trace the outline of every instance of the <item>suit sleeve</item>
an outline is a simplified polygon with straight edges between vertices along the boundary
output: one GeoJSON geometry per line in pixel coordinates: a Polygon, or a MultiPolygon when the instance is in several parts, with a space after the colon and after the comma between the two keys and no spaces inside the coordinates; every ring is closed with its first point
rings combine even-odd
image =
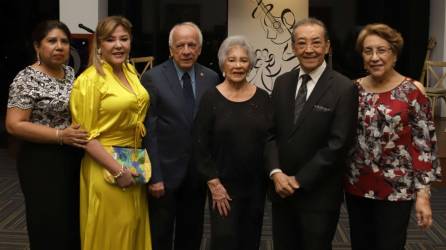
{"type": "Polygon", "coordinates": [[[334,117],[330,127],[326,144],[320,149],[317,152],[311,160],[306,163],[295,176],[302,188],[307,189],[311,189],[317,186],[318,183],[330,178],[338,172],[344,172],[348,153],[353,144],[357,121],[358,109],[358,93],[357,86],[349,82],[349,87],[344,87],[342,92],[341,90],[339,94],[340,96],[334,112],[334,117]]]}
{"type": "Polygon", "coordinates": [[[153,81],[152,77],[150,72],[145,72],[141,80],[143,85],[147,90],[150,96],[150,104],[147,115],[144,122],[148,132],[144,139],[144,145],[147,150],[151,160],[152,168],[152,177],[150,183],[154,183],[163,182],[163,178],[159,160],[157,130],[158,114],[157,109],[158,99],[157,101],[158,93],[157,88],[153,81]]]}
{"type": "Polygon", "coordinates": [[[265,167],[268,175],[274,169],[280,169],[278,149],[276,141],[276,121],[274,113],[275,108],[274,108],[276,97],[277,99],[278,85],[276,80],[273,90],[271,94],[270,111],[271,121],[271,125],[268,131],[267,140],[266,140],[264,156],[265,156],[265,167]]]}
{"type": "Polygon", "coordinates": [[[210,92],[206,92],[201,100],[195,121],[193,134],[195,158],[197,162],[197,168],[200,175],[204,176],[205,180],[207,181],[218,177],[217,167],[215,161],[212,156],[211,149],[212,151],[212,145],[213,125],[215,120],[214,116],[213,107],[210,96],[210,92]]]}

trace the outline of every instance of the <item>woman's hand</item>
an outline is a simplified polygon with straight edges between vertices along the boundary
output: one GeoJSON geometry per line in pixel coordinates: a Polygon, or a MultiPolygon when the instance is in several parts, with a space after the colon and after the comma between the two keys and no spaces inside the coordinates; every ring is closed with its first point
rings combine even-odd
{"type": "Polygon", "coordinates": [[[124,192],[126,187],[127,188],[135,184],[136,183],[134,179],[134,177],[136,177],[140,175],[137,173],[132,173],[129,169],[125,168],[122,168],[122,175],[121,175],[115,179],[119,187],[123,188],[124,192]]]}
{"type": "Polygon", "coordinates": [[[426,229],[430,227],[432,224],[432,212],[430,202],[430,195],[425,190],[421,190],[416,193],[418,194],[417,195],[415,205],[417,223],[422,229],[426,229]]]}
{"type": "Polygon", "coordinates": [[[230,206],[229,201],[231,201],[232,200],[218,178],[213,179],[208,181],[208,186],[210,190],[212,197],[212,207],[214,210],[217,206],[218,211],[221,216],[226,216],[228,215],[230,210],[230,206]]]}
{"type": "Polygon", "coordinates": [[[80,125],[72,124],[71,126],[59,131],[60,142],[68,145],[83,148],[85,148],[85,144],[89,141],[87,140],[88,136],[88,133],[84,130],[80,129],[80,125]]]}

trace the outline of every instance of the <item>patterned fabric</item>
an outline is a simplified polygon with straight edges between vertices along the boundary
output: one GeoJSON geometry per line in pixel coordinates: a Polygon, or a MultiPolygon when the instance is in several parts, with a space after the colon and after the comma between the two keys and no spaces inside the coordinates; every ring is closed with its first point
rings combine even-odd
{"type": "Polygon", "coordinates": [[[55,128],[65,128],[70,125],[69,98],[74,78],[74,70],[68,66],[64,66],[65,75],[64,79],[57,79],[37,70],[29,66],[18,73],[10,86],[8,103],[7,108],[31,109],[32,113],[30,119],[31,122],[55,128]]]}
{"type": "Polygon", "coordinates": [[[432,119],[430,103],[426,96],[419,90],[412,79],[406,78],[402,83],[392,90],[382,93],[369,93],[357,82],[359,89],[359,112],[358,116],[359,122],[357,132],[357,145],[354,152],[346,180],[346,191],[351,194],[373,199],[394,201],[414,199],[416,191],[429,186],[431,182],[439,180],[441,176],[439,161],[436,155],[437,147],[434,123],[432,119]]]}
{"type": "Polygon", "coordinates": [[[302,79],[300,88],[299,89],[297,95],[295,99],[294,120],[294,123],[296,123],[301,112],[305,104],[307,97],[307,82],[311,80],[311,76],[307,74],[305,74],[301,76],[302,79]]]}

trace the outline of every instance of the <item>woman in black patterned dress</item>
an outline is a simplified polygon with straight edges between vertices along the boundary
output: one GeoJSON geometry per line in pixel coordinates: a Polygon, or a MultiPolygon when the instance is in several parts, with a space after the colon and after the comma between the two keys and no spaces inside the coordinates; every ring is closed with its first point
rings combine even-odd
{"type": "Polygon", "coordinates": [[[200,103],[195,122],[194,129],[197,168],[207,181],[209,192],[209,199],[211,231],[210,250],[250,250],[259,249],[266,190],[266,174],[264,168],[263,154],[267,138],[272,127],[272,109],[268,93],[247,81],[247,75],[255,63],[256,59],[252,48],[248,41],[243,36],[232,36],[225,39],[218,51],[219,65],[225,77],[224,81],[204,94],[200,103]]]}
{"type": "Polygon", "coordinates": [[[65,24],[58,21],[45,21],[37,26],[33,34],[33,43],[37,58],[37,62],[27,67],[18,73],[10,87],[6,120],[6,128],[9,133],[23,140],[17,159],[17,165],[20,183],[25,198],[27,225],[31,250],[40,249],[44,250],[59,249],[79,249],[79,186],[79,169],[82,150],[75,149],[86,143],[86,132],[79,129],[79,126],[71,126],[68,102],[74,78],[74,70],[70,67],[63,64],[67,62],[70,45],[70,32],[65,24]]]}

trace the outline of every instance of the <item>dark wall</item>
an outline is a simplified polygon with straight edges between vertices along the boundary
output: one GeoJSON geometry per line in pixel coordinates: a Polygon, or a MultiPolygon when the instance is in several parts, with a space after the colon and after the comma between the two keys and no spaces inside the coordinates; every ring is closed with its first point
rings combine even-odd
{"type": "Polygon", "coordinates": [[[217,52],[220,44],[227,35],[227,0],[196,0],[192,1],[186,0],[169,1],[155,0],[136,0],[132,1],[120,0],[109,0],[109,15],[122,15],[127,17],[132,23],[134,27],[133,32],[134,36],[133,40],[131,56],[146,56],[150,55],[155,57],[155,64],[159,64],[169,58],[168,35],[169,31],[175,24],[186,21],[192,21],[201,27],[204,39],[202,53],[198,60],[202,64],[214,69],[218,72],[217,52]]]}
{"type": "MultiPolygon", "coordinates": [[[[376,0],[372,1],[354,0],[335,1],[331,0],[309,0],[309,15],[321,19],[327,24],[333,47],[333,67],[351,78],[356,78],[365,74],[360,56],[354,49],[355,40],[359,31],[364,25],[375,22],[383,22],[393,27],[402,33],[405,42],[405,46],[396,66],[398,71],[407,76],[418,79],[420,74],[427,46],[429,26],[429,1],[409,0],[376,0]]],[[[127,16],[135,26],[134,32],[135,36],[132,52],[135,56],[152,55],[156,58],[155,65],[167,59],[169,54],[167,43],[168,32],[173,24],[182,21],[193,21],[202,27],[205,41],[202,54],[198,61],[218,71],[216,56],[219,44],[227,35],[227,21],[216,22],[212,19],[227,19],[227,0],[216,0],[212,1],[202,0],[191,1],[187,0],[168,1],[158,0],[136,0],[132,1],[120,0],[109,0],[109,14],[115,14],[127,16]],[[215,7],[210,19],[203,18],[206,6],[210,1],[214,5],[225,6],[221,8],[215,7]],[[214,22],[210,28],[208,22],[214,22]]],[[[264,2],[272,2],[272,0],[264,0],[264,2]]]]}
{"type": "MultiPolygon", "coordinates": [[[[372,1],[356,0],[335,1],[331,0],[309,0],[310,6],[309,14],[322,20],[327,24],[333,47],[333,67],[351,78],[356,78],[364,74],[361,57],[354,50],[355,39],[360,29],[366,24],[374,22],[383,22],[392,26],[401,32],[405,40],[405,44],[402,54],[397,63],[397,70],[404,75],[418,79],[420,74],[426,51],[426,46],[428,38],[429,16],[429,1],[411,0],[376,0],[372,1]]],[[[227,35],[227,0],[178,0],[174,1],[152,0],[109,0],[109,15],[124,15],[134,24],[132,56],[155,56],[155,65],[169,58],[168,39],[168,33],[173,24],[184,21],[194,21],[202,28],[204,39],[203,52],[198,61],[218,71],[217,51],[221,42],[227,35]]],[[[3,35],[0,41],[0,147],[5,145],[6,137],[4,122],[9,85],[19,70],[32,63],[34,58],[31,42],[31,31],[38,22],[45,19],[59,19],[59,0],[15,0],[0,2],[0,23],[3,23],[3,35]]],[[[274,0],[263,0],[268,3],[274,0]]]]}
{"type": "Polygon", "coordinates": [[[350,31],[345,34],[340,35],[331,25],[340,19],[340,15],[349,15],[350,13],[334,7],[335,1],[322,1],[310,0],[310,15],[321,19],[327,24],[329,31],[333,47],[333,62],[334,68],[352,78],[356,78],[365,75],[360,55],[354,50],[356,38],[361,28],[367,24],[381,22],[389,25],[399,31],[403,36],[405,43],[402,53],[396,65],[396,69],[402,74],[411,77],[415,79],[419,79],[424,61],[429,33],[429,1],[407,0],[396,0],[352,1],[355,5],[353,12],[354,19],[350,22],[343,22],[337,25],[341,26],[350,31]],[[321,2],[325,2],[329,5],[323,5],[320,8],[321,2]],[[319,3],[316,6],[311,3],[319,3]]]}
{"type": "Polygon", "coordinates": [[[404,75],[419,79],[424,61],[429,34],[429,1],[407,0],[394,0],[392,1],[378,0],[372,1],[360,1],[360,5],[358,19],[358,23],[365,24],[372,22],[383,22],[388,24],[400,31],[404,39],[405,43],[401,56],[397,63],[397,69],[404,75]]]}

